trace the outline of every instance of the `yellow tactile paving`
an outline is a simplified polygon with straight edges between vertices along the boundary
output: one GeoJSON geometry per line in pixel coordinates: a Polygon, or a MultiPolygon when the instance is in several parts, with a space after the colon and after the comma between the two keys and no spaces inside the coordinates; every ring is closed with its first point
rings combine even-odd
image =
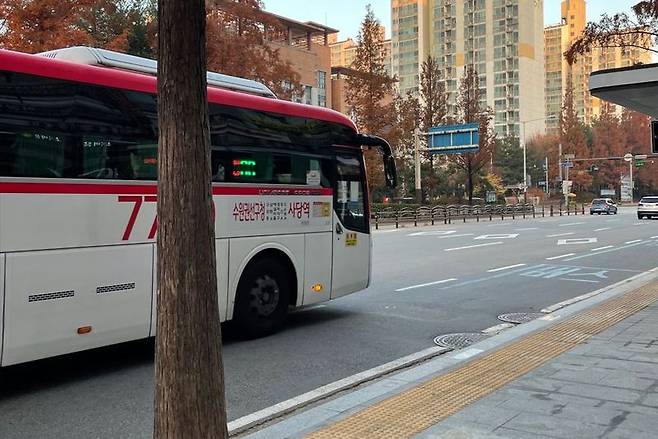
{"type": "Polygon", "coordinates": [[[366,439],[407,438],[424,430],[462,409],[466,406],[527,373],[658,300],[658,281],[608,301],[551,327],[526,337],[491,354],[474,360],[457,369],[423,383],[416,387],[381,402],[308,436],[312,439],[366,439]]]}

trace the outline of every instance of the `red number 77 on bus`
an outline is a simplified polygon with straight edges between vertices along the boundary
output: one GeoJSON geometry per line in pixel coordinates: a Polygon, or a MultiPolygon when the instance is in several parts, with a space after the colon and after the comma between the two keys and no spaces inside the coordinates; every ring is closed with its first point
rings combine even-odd
{"type": "MultiPolygon", "coordinates": [[[[126,241],[130,239],[133,229],[143,203],[157,203],[157,196],[151,195],[144,196],[138,195],[120,195],[118,198],[118,202],[123,203],[133,203],[133,208],[123,233],[122,240],[126,241]]],[[[153,220],[147,239],[154,239],[156,235],[158,223],[156,214],[153,220]]],[[[211,205],[211,213],[213,221],[215,220],[215,206],[213,202],[211,205]]]]}

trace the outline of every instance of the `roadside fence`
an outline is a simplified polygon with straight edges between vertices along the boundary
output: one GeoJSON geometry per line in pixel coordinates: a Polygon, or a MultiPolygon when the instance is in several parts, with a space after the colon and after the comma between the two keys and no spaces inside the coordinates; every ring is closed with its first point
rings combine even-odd
{"type": "Polygon", "coordinates": [[[433,225],[437,223],[450,224],[455,221],[460,221],[464,223],[469,219],[477,222],[498,219],[504,220],[508,218],[514,219],[519,218],[529,218],[577,215],[585,215],[585,204],[578,205],[572,204],[566,206],[562,204],[536,205],[529,203],[521,203],[512,205],[451,205],[421,206],[416,208],[404,207],[388,207],[372,210],[371,219],[377,230],[382,225],[395,224],[395,228],[399,228],[401,224],[426,225],[433,225]]]}

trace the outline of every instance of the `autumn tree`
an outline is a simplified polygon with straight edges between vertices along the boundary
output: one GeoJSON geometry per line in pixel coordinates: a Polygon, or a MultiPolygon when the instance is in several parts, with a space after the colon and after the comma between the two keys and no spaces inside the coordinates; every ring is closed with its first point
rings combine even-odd
{"type": "MultiPolygon", "coordinates": [[[[634,154],[648,154],[651,149],[651,139],[650,118],[643,114],[626,109],[623,109],[620,119],[620,130],[624,135],[624,151],[634,154]]],[[[635,175],[637,188],[641,195],[655,194],[658,190],[658,160],[652,157],[645,161],[645,165],[637,170],[635,175]]],[[[623,172],[627,173],[627,166],[623,166],[623,172]]]]}
{"type": "Polygon", "coordinates": [[[619,13],[613,15],[603,14],[598,22],[591,22],[587,24],[581,36],[574,41],[565,53],[567,59],[572,65],[580,55],[584,55],[594,47],[608,48],[617,47],[624,49],[638,48],[656,53],[658,52],[654,47],[658,39],[658,0],[643,0],[632,7],[633,14],[619,13]]]}
{"type": "Polygon", "coordinates": [[[418,97],[409,92],[406,96],[396,96],[393,101],[392,106],[392,114],[394,118],[391,128],[387,133],[387,140],[393,145],[395,145],[395,153],[398,175],[397,197],[405,197],[414,193],[415,183],[415,147],[414,134],[420,125],[420,110],[418,97]]]}
{"type": "MultiPolygon", "coordinates": [[[[421,67],[420,82],[421,126],[422,132],[427,132],[433,127],[447,123],[447,96],[445,86],[441,69],[436,58],[429,55],[423,62],[421,67]]],[[[433,155],[428,152],[428,156],[430,172],[430,177],[434,177],[434,170],[433,155]]]]}
{"type": "Polygon", "coordinates": [[[450,161],[465,173],[469,204],[472,204],[475,183],[481,171],[492,161],[495,150],[495,135],[491,126],[493,115],[490,108],[482,108],[481,103],[481,94],[478,74],[474,68],[470,66],[466,68],[464,76],[460,81],[459,91],[457,99],[458,118],[460,123],[479,123],[479,151],[475,153],[456,154],[448,156],[450,161]]]}
{"type": "MultiPolygon", "coordinates": [[[[579,118],[574,104],[573,85],[570,76],[569,76],[561,110],[560,121],[560,143],[562,144],[563,154],[573,154],[577,159],[587,158],[590,156],[582,124],[579,118]]],[[[592,178],[590,174],[585,171],[585,165],[579,164],[574,166],[570,171],[570,180],[574,180],[574,185],[578,186],[582,189],[589,188],[592,182],[592,178]]]]}
{"type": "MultiPolygon", "coordinates": [[[[611,104],[603,102],[601,114],[594,122],[592,128],[593,143],[592,148],[592,155],[597,158],[620,157],[625,154],[626,144],[626,133],[622,132],[619,118],[617,116],[615,110],[611,104]]],[[[594,184],[605,188],[618,185],[619,179],[624,167],[624,162],[617,160],[602,160],[591,163],[599,170],[593,173],[594,184]]]]}
{"type": "MultiPolygon", "coordinates": [[[[366,15],[362,23],[357,39],[357,46],[356,55],[352,65],[353,72],[348,78],[346,82],[345,98],[351,115],[360,130],[366,133],[386,137],[391,132],[394,120],[394,110],[391,97],[395,80],[386,73],[384,61],[383,46],[383,39],[380,29],[380,22],[375,16],[370,6],[367,6],[366,15]]],[[[384,186],[383,169],[380,157],[373,151],[366,154],[366,161],[368,176],[371,188],[384,186]]]]}
{"type": "Polygon", "coordinates": [[[152,55],[151,42],[148,35],[151,17],[155,14],[153,0],[78,0],[74,1],[64,0],[0,0],[0,16],[6,17],[0,27],[0,47],[30,53],[34,53],[77,45],[83,45],[97,47],[139,55],[152,55]]]}
{"type": "Polygon", "coordinates": [[[3,19],[0,35],[0,48],[35,53],[73,45],[89,45],[93,40],[92,35],[80,23],[81,17],[88,17],[90,11],[95,5],[97,0],[0,0],[0,15],[3,19]]]}
{"type": "Polygon", "coordinates": [[[214,209],[211,190],[210,141],[206,82],[205,17],[203,0],[159,0],[158,45],[158,118],[159,130],[157,215],[158,219],[157,326],[155,365],[155,411],[154,438],[228,438],[227,432],[216,273],[214,222],[212,213],[214,209]]]}
{"type": "Polygon", "coordinates": [[[271,88],[279,97],[288,99],[301,93],[300,76],[289,61],[283,59],[281,53],[273,42],[286,40],[285,30],[277,18],[264,12],[262,1],[258,0],[208,0],[207,5],[207,42],[208,66],[210,70],[262,82],[271,88]]]}

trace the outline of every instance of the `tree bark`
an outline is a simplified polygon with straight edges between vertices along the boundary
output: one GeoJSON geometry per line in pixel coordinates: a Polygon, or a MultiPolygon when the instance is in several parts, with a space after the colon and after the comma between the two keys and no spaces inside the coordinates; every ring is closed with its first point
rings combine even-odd
{"type": "Polygon", "coordinates": [[[158,41],[159,45],[158,84],[159,155],[158,164],[158,235],[157,242],[158,264],[157,325],[155,368],[155,411],[154,438],[228,438],[227,433],[216,274],[214,230],[212,207],[208,114],[206,84],[205,25],[205,0],[159,0],[158,41]]]}

